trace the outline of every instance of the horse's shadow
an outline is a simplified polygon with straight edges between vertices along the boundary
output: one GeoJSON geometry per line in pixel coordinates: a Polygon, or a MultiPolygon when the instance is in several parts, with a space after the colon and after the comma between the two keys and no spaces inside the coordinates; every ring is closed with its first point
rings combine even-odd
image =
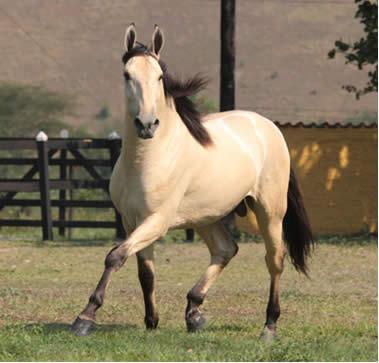
{"type": "MultiPolygon", "coordinates": [[[[75,334],[71,332],[71,324],[67,323],[31,323],[23,325],[23,329],[34,331],[38,331],[44,335],[54,334],[59,333],[65,332],[69,332],[75,334]]],[[[143,327],[133,324],[95,324],[91,330],[91,334],[96,333],[119,332],[124,332],[126,333],[133,330],[134,331],[142,328],[143,327]]],[[[251,327],[247,327],[236,324],[230,323],[228,324],[209,324],[202,332],[211,332],[216,333],[223,332],[227,331],[237,333],[246,333],[251,332],[251,327]]]]}
{"type": "MultiPolygon", "coordinates": [[[[71,324],[65,323],[33,323],[24,325],[24,328],[28,330],[34,330],[38,329],[44,334],[58,333],[63,332],[71,332],[71,324]]],[[[129,324],[95,324],[92,332],[103,332],[122,331],[126,331],[138,328],[137,325],[129,324]]]]}
{"type": "Polygon", "coordinates": [[[228,324],[222,324],[218,325],[214,324],[210,324],[206,327],[206,331],[211,332],[223,332],[227,331],[232,332],[250,332],[252,327],[248,327],[241,325],[230,323],[226,323],[228,324]]]}

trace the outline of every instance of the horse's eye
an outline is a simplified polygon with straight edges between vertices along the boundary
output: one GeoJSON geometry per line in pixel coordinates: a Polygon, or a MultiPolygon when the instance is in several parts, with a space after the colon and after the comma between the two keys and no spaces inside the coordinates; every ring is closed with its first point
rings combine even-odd
{"type": "Polygon", "coordinates": [[[130,76],[128,72],[124,72],[124,77],[126,81],[129,81],[130,80],[130,76]]]}

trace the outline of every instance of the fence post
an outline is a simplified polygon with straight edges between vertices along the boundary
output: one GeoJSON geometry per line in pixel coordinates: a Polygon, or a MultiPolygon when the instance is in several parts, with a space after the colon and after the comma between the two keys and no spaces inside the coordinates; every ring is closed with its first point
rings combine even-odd
{"type": "MultiPolygon", "coordinates": [[[[110,154],[111,168],[112,172],[116,163],[120,153],[120,140],[121,142],[120,136],[116,133],[118,132],[112,131],[108,136],[108,138],[110,142],[110,154]]],[[[122,219],[121,216],[115,208],[116,231],[116,238],[120,239],[124,239],[126,238],[126,234],[122,223],[122,219]]]]}
{"type": "Polygon", "coordinates": [[[192,229],[186,229],[185,232],[186,235],[184,243],[185,242],[193,242],[194,240],[194,230],[192,229]]]}
{"type": "MultiPolygon", "coordinates": [[[[67,150],[63,148],[60,152],[60,162],[61,160],[60,169],[60,180],[64,181],[65,180],[67,179],[67,168],[65,164],[65,160],[67,159],[67,150]]],[[[66,208],[64,205],[60,205],[59,208],[59,221],[65,222],[66,220],[66,208]]],[[[66,200],[66,191],[65,189],[61,189],[60,191],[59,189],[59,201],[61,202],[65,202],[66,200]]],[[[60,133],[60,137],[64,139],[68,138],[69,134],[68,130],[64,129],[62,129],[60,133]]],[[[63,225],[59,227],[59,235],[61,236],[65,236],[65,226],[63,225]]]]}
{"type": "MultiPolygon", "coordinates": [[[[68,180],[71,181],[74,179],[73,176],[73,167],[71,164],[69,167],[68,180]]],[[[73,220],[73,208],[71,207],[69,208],[68,209],[68,220],[69,222],[73,220]]],[[[67,237],[70,241],[72,237],[72,228],[68,228],[68,235],[67,237]]],[[[69,200],[73,200],[73,190],[71,187],[69,190],[69,200]]]]}
{"type": "Polygon", "coordinates": [[[234,77],[235,65],[235,0],[221,0],[221,21],[220,25],[221,39],[220,49],[221,47],[220,72],[220,111],[234,110],[235,106],[235,81],[234,77]]]}
{"type": "Polygon", "coordinates": [[[41,214],[42,224],[43,240],[52,240],[53,238],[52,224],[51,207],[50,197],[49,174],[48,165],[49,161],[48,152],[48,136],[41,130],[36,137],[36,141],[38,153],[39,184],[40,188],[41,206],[41,214]]]}

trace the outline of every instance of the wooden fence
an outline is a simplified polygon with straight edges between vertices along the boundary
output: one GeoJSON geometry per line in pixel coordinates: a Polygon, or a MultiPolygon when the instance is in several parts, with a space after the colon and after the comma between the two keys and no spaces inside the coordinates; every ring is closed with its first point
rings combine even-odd
{"type": "Polygon", "coordinates": [[[53,227],[59,227],[59,234],[64,235],[66,228],[116,228],[116,238],[123,238],[125,235],[120,216],[115,209],[115,221],[92,221],[84,220],[78,221],[66,220],[66,208],[114,208],[110,199],[106,200],[67,200],[67,190],[80,189],[101,189],[108,194],[109,179],[103,177],[97,170],[97,166],[113,168],[119,154],[121,144],[121,140],[116,137],[105,139],[56,138],[48,139],[46,134],[40,132],[35,139],[27,138],[0,138],[0,151],[30,150],[32,155],[37,150],[37,157],[0,157],[0,165],[10,165],[14,167],[30,165],[30,169],[19,179],[8,179],[0,178],[0,190],[3,194],[0,198],[0,211],[8,206],[35,207],[40,207],[41,213],[41,219],[37,220],[21,219],[0,219],[0,226],[42,227],[43,240],[53,240],[53,227]],[[83,155],[82,149],[103,149],[108,150],[109,154],[108,158],[101,158],[91,159],[83,155]],[[72,179],[68,172],[74,166],[82,166],[93,179],[72,179]],[[18,192],[39,192],[40,199],[15,199],[18,192]],[[59,179],[50,179],[50,166],[59,166],[59,179]],[[52,220],[52,207],[59,208],[59,220],[52,220]],[[59,190],[59,198],[51,201],[50,194],[51,190],[59,190]],[[68,159],[68,153],[73,156],[68,159]],[[39,174],[39,179],[33,178],[39,174]]]}
{"type": "MultiPolygon", "coordinates": [[[[115,210],[109,196],[101,200],[74,200],[67,197],[67,192],[76,189],[101,189],[108,196],[109,176],[118,158],[121,146],[121,140],[116,133],[111,133],[109,138],[53,138],[49,139],[45,133],[40,132],[35,139],[31,138],[0,138],[0,152],[26,151],[35,157],[17,157],[13,156],[0,157],[0,166],[8,165],[14,168],[22,166],[31,166],[21,178],[13,179],[0,177],[0,212],[6,207],[40,207],[41,219],[0,219],[0,226],[42,227],[43,240],[53,240],[53,227],[58,227],[59,234],[64,236],[66,228],[113,228],[116,232],[116,238],[125,238],[125,233],[119,213],[115,210]],[[73,220],[66,218],[66,210],[72,208],[113,208],[115,217],[113,221],[73,220]],[[72,174],[72,167],[82,167],[87,171],[91,178],[83,179],[73,179],[72,174]],[[21,199],[16,197],[19,192],[39,192],[39,199],[21,199]],[[92,158],[85,155],[84,150],[103,149],[102,158],[92,158]],[[59,178],[51,179],[51,167],[59,167],[59,178]],[[59,208],[57,220],[53,220],[51,211],[54,207],[59,208]],[[59,199],[51,199],[51,193],[54,189],[59,191],[59,199]],[[99,172],[98,167],[109,169],[106,173],[99,172]],[[34,178],[38,175],[38,179],[34,178]]],[[[186,241],[192,241],[194,237],[192,230],[186,230],[186,241]]]]}

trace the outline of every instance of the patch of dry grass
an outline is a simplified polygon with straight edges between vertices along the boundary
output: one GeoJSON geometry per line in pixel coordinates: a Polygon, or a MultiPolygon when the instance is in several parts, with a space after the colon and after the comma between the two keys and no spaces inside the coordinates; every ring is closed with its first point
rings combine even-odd
{"type": "MultiPolygon", "coordinates": [[[[257,339],[264,321],[268,290],[269,278],[264,261],[264,245],[255,243],[242,243],[238,254],[232,261],[210,292],[204,305],[208,326],[204,332],[191,337],[185,332],[184,318],[185,296],[207,266],[209,258],[207,248],[202,244],[156,243],[157,298],[160,315],[160,327],[157,339],[163,348],[143,359],[180,359],[174,347],[192,339],[211,341],[209,350],[201,351],[187,359],[219,359],[221,340],[228,336],[247,346],[238,351],[238,342],[231,346],[225,353],[229,359],[274,359],[276,350],[281,349],[278,358],[297,359],[287,344],[299,344],[299,339],[305,341],[298,346],[300,358],[317,360],[329,354],[333,360],[355,358],[376,359],[377,291],[377,249],[375,244],[359,245],[318,245],[310,264],[311,280],[299,275],[288,262],[282,279],[281,298],[282,315],[279,321],[280,342],[276,349],[262,348],[257,339]],[[337,349],[328,353],[327,348],[320,352],[319,339],[323,339],[337,349]],[[318,342],[301,353],[302,347],[309,345],[309,338],[318,342]],[[253,355],[251,344],[258,349],[253,355]]],[[[37,346],[47,344],[44,340],[51,332],[51,324],[64,324],[55,326],[54,334],[68,336],[67,327],[84,306],[102,271],[104,258],[111,243],[97,244],[50,243],[37,246],[31,243],[13,242],[0,242],[0,335],[5,334],[9,338],[8,330],[17,327],[15,334],[31,336],[37,346]],[[25,326],[39,327],[37,331],[33,330],[25,332],[25,326]]],[[[87,339],[71,338],[78,346],[104,334],[119,334],[129,341],[138,335],[139,339],[148,339],[143,327],[143,316],[144,312],[142,294],[137,277],[135,257],[121,270],[115,274],[107,293],[105,306],[98,313],[99,331],[87,339]]],[[[104,347],[103,354],[93,352],[86,356],[73,355],[69,350],[60,352],[62,359],[119,359],[104,347]]],[[[22,353],[16,356],[9,355],[10,343],[0,343],[0,358],[27,359],[22,353]]],[[[51,359],[51,356],[36,352],[30,359],[51,359]]],[[[120,359],[137,358],[134,356],[122,355],[120,359]]]]}

